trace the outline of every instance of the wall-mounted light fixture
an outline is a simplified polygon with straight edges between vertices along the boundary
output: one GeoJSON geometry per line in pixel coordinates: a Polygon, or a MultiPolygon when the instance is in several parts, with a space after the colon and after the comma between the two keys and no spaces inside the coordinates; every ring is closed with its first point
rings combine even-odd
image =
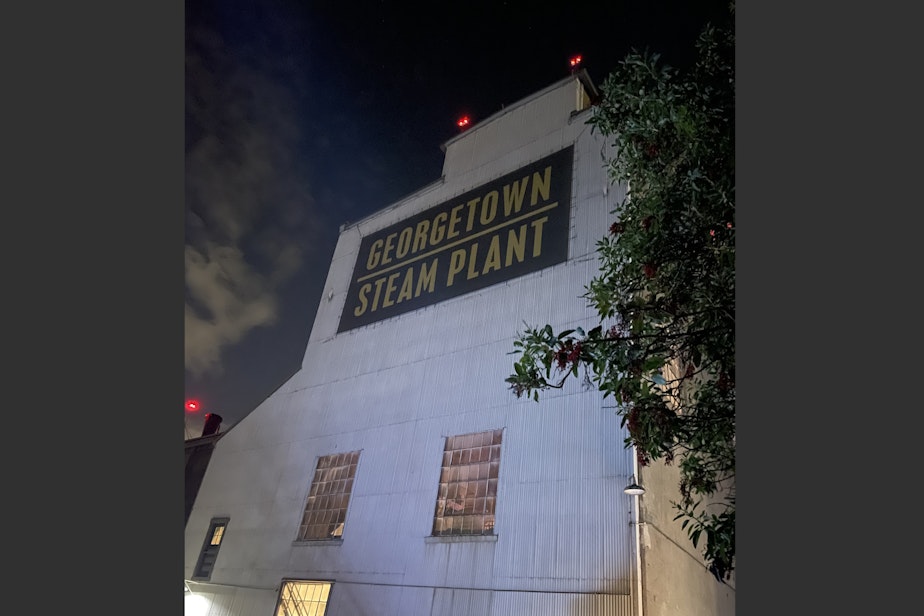
{"type": "Polygon", "coordinates": [[[624,489],[624,493],[635,496],[641,495],[645,493],[646,489],[642,486],[636,482],[635,474],[630,477],[630,483],[624,489]]]}

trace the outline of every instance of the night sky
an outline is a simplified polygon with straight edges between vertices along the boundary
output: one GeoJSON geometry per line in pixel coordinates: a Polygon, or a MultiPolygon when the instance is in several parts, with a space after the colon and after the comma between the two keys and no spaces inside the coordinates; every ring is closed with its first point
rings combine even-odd
{"type": "Polygon", "coordinates": [[[440,177],[442,166],[441,144],[459,133],[454,121],[466,113],[476,122],[570,74],[567,59],[579,53],[593,81],[598,85],[632,48],[656,50],[668,64],[681,67],[691,62],[695,38],[705,21],[727,16],[727,1],[659,2],[655,0],[549,5],[534,2],[432,3],[430,9],[408,9],[417,3],[377,2],[303,2],[280,0],[230,3],[205,0],[186,0],[186,395],[203,405],[198,413],[187,413],[186,438],[199,436],[205,411],[222,415],[225,430],[248,414],[300,368],[340,225],[361,219],[440,177]]]}

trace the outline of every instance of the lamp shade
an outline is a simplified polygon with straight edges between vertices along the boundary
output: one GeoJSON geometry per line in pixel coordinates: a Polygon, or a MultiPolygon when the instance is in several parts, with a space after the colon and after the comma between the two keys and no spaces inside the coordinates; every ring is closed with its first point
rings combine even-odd
{"type": "Polygon", "coordinates": [[[646,489],[642,486],[636,482],[634,475],[633,475],[629,484],[624,488],[624,492],[629,495],[641,495],[645,493],[646,489]]]}

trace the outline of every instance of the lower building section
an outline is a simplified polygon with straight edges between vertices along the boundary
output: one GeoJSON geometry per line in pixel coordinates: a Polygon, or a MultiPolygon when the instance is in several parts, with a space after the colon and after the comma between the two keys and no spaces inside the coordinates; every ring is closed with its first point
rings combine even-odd
{"type": "Polygon", "coordinates": [[[187,581],[184,602],[184,616],[236,616],[253,615],[270,616],[274,614],[279,595],[279,588],[261,589],[209,583],[200,583],[187,581]]]}
{"type": "Polygon", "coordinates": [[[318,580],[282,580],[279,589],[263,589],[190,583],[186,598],[186,616],[404,616],[409,615],[432,616],[519,616],[526,614],[566,614],[570,616],[633,616],[631,596],[618,594],[518,591],[479,589],[418,587],[318,580]]]}

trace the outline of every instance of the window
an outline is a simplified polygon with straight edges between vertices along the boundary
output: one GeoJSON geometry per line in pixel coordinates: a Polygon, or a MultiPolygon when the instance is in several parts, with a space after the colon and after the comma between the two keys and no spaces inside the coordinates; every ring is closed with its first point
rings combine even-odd
{"type": "Polygon", "coordinates": [[[229,518],[213,518],[210,523],[200,555],[193,574],[194,579],[210,579],[211,574],[222,542],[229,518]]]}
{"type": "Polygon", "coordinates": [[[276,616],[321,616],[325,614],[331,583],[322,581],[300,581],[291,580],[283,582],[276,612],[276,616]]]}
{"type": "Polygon", "coordinates": [[[442,462],[442,469],[437,497],[432,536],[461,535],[493,535],[502,429],[491,431],[447,437],[442,462]]]}
{"type": "Polygon", "coordinates": [[[338,538],[342,536],[348,505],[360,451],[347,453],[333,454],[319,458],[307,501],[303,518],[299,529],[298,540],[320,540],[338,538]]]}

